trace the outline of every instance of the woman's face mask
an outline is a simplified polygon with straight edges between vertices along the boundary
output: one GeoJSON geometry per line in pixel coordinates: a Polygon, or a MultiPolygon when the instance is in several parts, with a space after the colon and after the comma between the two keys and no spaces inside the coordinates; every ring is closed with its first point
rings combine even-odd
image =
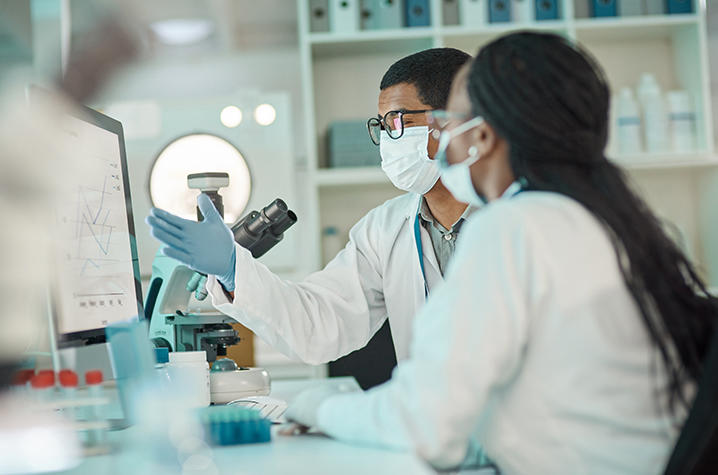
{"type": "Polygon", "coordinates": [[[417,193],[422,195],[431,190],[439,178],[440,173],[436,162],[428,157],[427,149],[429,134],[428,126],[406,127],[400,139],[391,139],[386,131],[381,130],[380,141],[380,153],[382,161],[382,168],[393,184],[398,188],[405,191],[417,193]]]}
{"type": "Polygon", "coordinates": [[[481,158],[475,146],[469,147],[467,157],[459,163],[449,164],[446,153],[449,145],[452,139],[480,125],[484,120],[480,117],[476,117],[452,129],[442,132],[439,140],[439,144],[436,156],[436,161],[438,165],[442,182],[457,200],[475,206],[482,206],[486,203],[485,199],[478,194],[475,189],[471,178],[470,167],[481,158]]]}

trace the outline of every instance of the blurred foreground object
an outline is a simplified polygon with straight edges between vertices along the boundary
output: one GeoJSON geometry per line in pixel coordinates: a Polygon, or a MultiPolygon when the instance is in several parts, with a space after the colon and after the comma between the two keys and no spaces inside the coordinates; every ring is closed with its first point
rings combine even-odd
{"type": "MultiPolygon", "coordinates": [[[[9,78],[0,91],[0,173],[0,211],[5,224],[0,232],[0,258],[3,264],[0,274],[0,298],[4,305],[4,311],[0,318],[0,367],[13,366],[37,340],[47,316],[48,268],[54,202],[62,198],[59,193],[65,178],[83,170],[73,157],[77,152],[61,129],[67,112],[73,109],[75,103],[88,100],[114,72],[133,57],[137,50],[128,28],[120,20],[109,14],[84,36],[84,40],[70,57],[65,75],[56,81],[60,90],[55,94],[33,94],[29,105],[25,83],[19,78],[9,78]]],[[[0,388],[8,385],[8,371],[0,372],[0,388]]]]}
{"type": "Polygon", "coordinates": [[[6,392],[0,395],[0,474],[26,474],[65,470],[72,468],[79,463],[80,450],[78,441],[72,425],[57,413],[50,409],[28,402],[26,398],[21,398],[16,395],[6,392]]]}
{"type": "Polygon", "coordinates": [[[129,30],[112,15],[108,15],[86,36],[88,47],[80,47],[69,57],[65,74],[52,81],[35,77],[34,81],[57,84],[58,92],[45,94],[28,93],[27,84],[30,80],[11,73],[4,74],[0,92],[0,213],[4,220],[0,233],[0,299],[3,303],[3,311],[0,315],[0,443],[0,473],[35,473],[65,469],[79,463],[79,447],[77,438],[69,424],[52,411],[46,411],[8,391],[14,371],[29,354],[47,354],[49,311],[50,267],[52,260],[54,209],[59,200],[66,199],[60,192],[67,177],[87,170],[74,158],[78,150],[62,129],[69,110],[93,96],[113,73],[134,56],[136,49],[129,30]]]}

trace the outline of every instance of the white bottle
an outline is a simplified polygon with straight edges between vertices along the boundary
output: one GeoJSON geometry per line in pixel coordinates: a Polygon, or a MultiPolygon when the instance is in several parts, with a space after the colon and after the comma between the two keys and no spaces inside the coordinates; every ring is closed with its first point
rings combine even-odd
{"type": "Polygon", "coordinates": [[[617,114],[616,119],[616,125],[619,153],[627,155],[640,153],[642,149],[641,138],[641,124],[640,109],[634,97],[633,91],[629,87],[625,87],[620,90],[616,103],[617,114]]]}
{"type": "Polygon", "coordinates": [[[675,152],[690,152],[695,150],[695,114],[693,105],[690,94],[686,91],[682,90],[668,92],[666,96],[668,111],[668,126],[672,150],[675,152]]]}
{"type": "Polygon", "coordinates": [[[644,134],[646,151],[650,153],[664,153],[667,149],[667,123],[664,102],[660,87],[652,74],[648,73],[643,73],[640,79],[638,87],[638,96],[643,112],[643,118],[644,134]]]}
{"type": "Polygon", "coordinates": [[[173,388],[184,391],[180,396],[186,401],[188,406],[193,407],[204,407],[210,405],[210,382],[209,367],[205,351],[187,351],[185,352],[173,352],[169,353],[169,373],[173,388]]]}

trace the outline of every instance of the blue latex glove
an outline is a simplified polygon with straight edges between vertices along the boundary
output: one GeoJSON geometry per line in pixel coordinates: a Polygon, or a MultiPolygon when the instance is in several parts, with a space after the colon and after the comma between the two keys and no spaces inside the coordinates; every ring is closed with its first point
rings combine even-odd
{"type": "Polygon", "coordinates": [[[206,288],[207,276],[198,272],[195,272],[187,283],[186,288],[187,291],[195,293],[195,297],[198,301],[202,301],[206,298],[208,294],[206,288]]]}
{"type": "Polygon", "coordinates": [[[162,249],[163,254],[186,265],[195,271],[216,276],[220,283],[229,291],[234,291],[236,253],[233,235],[207,195],[203,193],[198,196],[198,206],[204,218],[201,222],[183,219],[160,209],[152,208],[150,216],[146,217],[146,222],[150,227],[151,235],[167,246],[162,249]]]}

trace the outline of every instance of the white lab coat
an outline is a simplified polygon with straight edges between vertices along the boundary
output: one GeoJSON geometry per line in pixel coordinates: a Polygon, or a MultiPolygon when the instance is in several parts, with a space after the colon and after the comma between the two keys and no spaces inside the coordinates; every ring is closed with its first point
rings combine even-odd
{"type": "MultiPolygon", "coordinates": [[[[244,325],[273,347],[290,357],[311,364],[325,363],[363,347],[389,317],[397,361],[407,358],[412,334],[412,320],[425,302],[424,282],[414,236],[414,225],[421,196],[411,193],[395,198],[372,210],[351,229],[347,246],[323,269],[296,283],[281,279],[252,257],[246,249],[236,244],[236,273],[234,301],[230,302],[215,277],[209,276],[207,287],[215,307],[244,325]]],[[[430,290],[443,280],[428,232],[421,226],[421,234],[427,285],[430,290]]]]}
{"type": "Polygon", "coordinates": [[[597,220],[574,200],[553,193],[525,192],[512,198],[504,197],[472,216],[463,229],[457,250],[446,274],[446,282],[437,288],[414,322],[414,337],[409,358],[398,365],[390,381],[367,392],[333,396],[318,406],[318,428],[334,437],[353,442],[411,449],[438,466],[455,466],[464,459],[470,444],[479,443],[504,474],[660,474],[677,436],[664,412],[659,414],[655,405],[655,390],[666,382],[662,373],[656,376],[651,363],[658,361],[635,304],[624,284],[609,237],[597,220]]]}

